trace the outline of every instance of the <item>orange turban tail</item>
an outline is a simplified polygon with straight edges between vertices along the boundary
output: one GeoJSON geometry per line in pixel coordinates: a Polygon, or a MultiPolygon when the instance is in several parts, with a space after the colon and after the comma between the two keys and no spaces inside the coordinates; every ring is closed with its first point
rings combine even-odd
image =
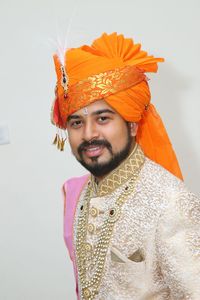
{"type": "Polygon", "coordinates": [[[144,151],[145,155],[159,164],[181,179],[182,175],[175,154],[164,126],[161,119],[153,105],[150,102],[151,96],[145,72],[157,72],[157,63],[164,60],[161,58],[155,58],[152,56],[148,56],[147,52],[141,50],[141,44],[134,44],[133,39],[125,39],[123,35],[118,35],[115,33],[108,35],[104,33],[101,37],[94,41],[92,45],[69,50],[65,53],[64,60],[68,83],[67,87],[63,81],[64,76],[62,67],[61,60],[56,54],[54,58],[57,76],[57,88],[56,99],[54,105],[52,118],[55,125],[61,128],[66,128],[66,121],[68,116],[79,109],[95,101],[103,98],[112,107],[128,122],[138,122],[139,126],[136,139],[144,151]],[[67,88],[67,95],[64,93],[67,88]]]}
{"type": "Polygon", "coordinates": [[[126,121],[139,123],[138,130],[136,138],[137,142],[142,148],[146,156],[161,165],[166,169],[181,179],[183,179],[179,165],[174,151],[167,133],[163,123],[160,117],[153,104],[149,104],[145,110],[144,106],[148,98],[150,101],[150,92],[147,83],[144,81],[139,84],[131,88],[105,98],[106,102],[118,112],[126,121]]]}
{"type": "Polygon", "coordinates": [[[153,104],[150,105],[147,111],[145,111],[143,117],[139,123],[139,129],[137,135],[137,141],[141,146],[145,154],[150,158],[156,162],[161,165],[176,176],[183,180],[182,175],[177,159],[169,138],[165,128],[162,121],[153,104]]]}

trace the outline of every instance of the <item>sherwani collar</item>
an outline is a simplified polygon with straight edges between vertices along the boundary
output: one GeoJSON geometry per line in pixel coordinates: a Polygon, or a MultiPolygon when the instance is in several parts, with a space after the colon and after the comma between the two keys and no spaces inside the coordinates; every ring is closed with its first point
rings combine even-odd
{"type": "Polygon", "coordinates": [[[122,185],[132,177],[135,172],[139,169],[141,169],[142,165],[144,164],[145,158],[144,154],[140,146],[136,143],[136,144],[133,150],[129,156],[115,169],[97,184],[94,176],[92,174],[90,179],[91,183],[91,187],[93,191],[93,195],[100,197],[103,196],[107,195],[111,193],[122,185]]]}

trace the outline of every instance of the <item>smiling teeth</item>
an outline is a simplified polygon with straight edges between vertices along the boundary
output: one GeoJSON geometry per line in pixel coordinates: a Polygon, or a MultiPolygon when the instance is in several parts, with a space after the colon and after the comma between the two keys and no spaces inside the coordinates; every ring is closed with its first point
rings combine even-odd
{"type": "Polygon", "coordinates": [[[90,148],[85,151],[95,151],[101,148],[97,147],[95,148],[90,148]]]}

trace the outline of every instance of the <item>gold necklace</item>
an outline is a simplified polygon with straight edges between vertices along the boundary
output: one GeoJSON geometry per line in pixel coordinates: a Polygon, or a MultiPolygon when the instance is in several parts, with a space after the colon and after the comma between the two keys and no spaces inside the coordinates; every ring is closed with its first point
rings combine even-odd
{"type": "Polygon", "coordinates": [[[93,274],[89,280],[86,276],[88,269],[86,265],[87,259],[88,244],[86,242],[89,212],[89,207],[91,192],[90,186],[88,186],[83,202],[80,208],[80,213],[78,217],[76,245],[77,265],[79,277],[81,285],[81,299],[88,300],[93,300],[98,293],[99,288],[101,281],[103,273],[107,252],[112,234],[115,223],[121,215],[121,210],[123,205],[126,201],[127,197],[134,191],[135,185],[142,166],[144,162],[144,159],[140,165],[135,171],[129,182],[129,186],[125,186],[120,195],[116,200],[114,205],[107,213],[107,217],[104,222],[101,228],[99,235],[97,244],[93,254],[90,258],[92,261],[91,266],[93,269],[93,274]]]}

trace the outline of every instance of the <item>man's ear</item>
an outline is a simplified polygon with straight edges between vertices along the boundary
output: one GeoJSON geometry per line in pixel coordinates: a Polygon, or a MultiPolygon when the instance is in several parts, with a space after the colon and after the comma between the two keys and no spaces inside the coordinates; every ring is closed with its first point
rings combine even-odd
{"type": "Polygon", "coordinates": [[[138,128],[138,123],[133,122],[129,122],[129,125],[131,136],[134,137],[136,136],[138,128]]]}

